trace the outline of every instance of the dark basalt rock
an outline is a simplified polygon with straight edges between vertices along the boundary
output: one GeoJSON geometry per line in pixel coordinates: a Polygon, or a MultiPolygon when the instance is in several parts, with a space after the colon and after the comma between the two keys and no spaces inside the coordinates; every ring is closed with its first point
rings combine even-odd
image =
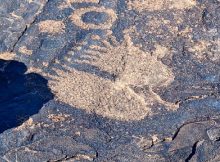
{"type": "MultiPolygon", "coordinates": [[[[130,7],[126,0],[115,0],[85,1],[68,4],[63,0],[37,0],[33,1],[9,0],[0,0],[0,59],[3,52],[14,52],[16,56],[12,61],[0,60],[0,161],[19,161],[23,162],[36,161],[91,161],[148,162],[187,161],[200,162],[211,161],[216,162],[220,161],[220,99],[219,95],[220,89],[220,42],[220,2],[216,0],[197,0],[195,7],[180,9],[172,7],[152,10],[140,10],[130,7]],[[152,87],[153,91],[164,101],[180,106],[176,111],[168,111],[165,106],[159,103],[153,103],[152,110],[152,115],[139,120],[124,121],[105,117],[95,112],[88,113],[83,107],[74,107],[60,101],[56,97],[56,92],[52,93],[47,84],[55,77],[60,77],[56,70],[67,72],[71,70],[95,76],[104,80],[113,82],[117,79],[117,75],[92,64],[103,55],[96,55],[100,49],[92,56],[87,53],[91,46],[105,47],[105,42],[99,40],[107,40],[116,49],[115,41],[119,44],[123,44],[128,38],[124,35],[128,29],[133,44],[148,54],[154,56],[157,46],[164,46],[169,52],[162,58],[156,58],[173,71],[174,78],[173,82],[164,88],[152,87]],[[118,18],[113,22],[114,18],[104,10],[102,12],[89,10],[77,20],[84,23],[96,25],[96,28],[82,26],[78,23],[73,21],[71,17],[75,10],[82,8],[86,9],[92,6],[99,8],[104,7],[114,12],[118,18]],[[65,28],[58,32],[53,33],[53,28],[43,33],[39,28],[39,23],[46,20],[51,20],[64,23],[65,28]],[[108,35],[114,36],[115,40],[109,40],[108,35]],[[36,73],[30,73],[26,71],[36,69],[36,73]],[[48,76],[47,80],[41,76],[48,76]],[[94,39],[95,34],[98,38],[94,39]]],[[[137,86],[130,87],[144,95],[149,85],[143,87],[137,86]]],[[[102,49],[104,55],[106,49],[102,49]]],[[[47,26],[52,27],[53,23],[47,26]]]]}
{"type": "Polygon", "coordinates": [[[98,25],[102,23],[105,23],[108,19],[109,18],[107,14],[103,12],[103,13],[92,11],[94,12],[88,12],[83,15],[82,16],[82,20],[87,23],[90,23],[98,25]]]}
{"type": "Polygon", "coordinates": [[[0,51],[3,52],[7,50],[7,51],[11,51],[24,33],[28,27],[30,25],[33,23],[36,17],[41,11],[47,0],[41,0],[28,2],[26,1],[21,1],[17,0],[15,1],[11,0],[5,1],[6,0],[1,0],[0,3],[0,29],[1,33],[0,40],[0,51]]]}

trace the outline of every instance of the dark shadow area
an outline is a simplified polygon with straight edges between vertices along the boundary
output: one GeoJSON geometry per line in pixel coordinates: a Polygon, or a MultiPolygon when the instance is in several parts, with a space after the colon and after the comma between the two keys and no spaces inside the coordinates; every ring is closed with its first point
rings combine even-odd
{"type": "Polygon", "coordinates": [[[6,61],[0,59],[0,133],[6,130],[20,125],[32,115],[36,114],[44,104],[53,98],[53,95],[47,85],[48,81],[38,74],[34,73],[30,73],[26,74],[27,68],[23,63],[16,61],[6,61]]]}

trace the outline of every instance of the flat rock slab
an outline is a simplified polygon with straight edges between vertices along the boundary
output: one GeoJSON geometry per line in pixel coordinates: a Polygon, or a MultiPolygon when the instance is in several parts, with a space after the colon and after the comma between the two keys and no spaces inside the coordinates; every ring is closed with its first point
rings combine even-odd
{"type": "Polygon", "coordinates": [[[220,82],[220,0],[160,0],[154,1],[148,0],[28,0],[0,0],[0,89],[1,93],[0,98],[0,127],[0,161],[20,161],[24,162],[35,161],[117,161],[145,162],[190,161],[196,162],[220,161],[219,153],[220,145],[219,141],[220,137],[220,82]]]}

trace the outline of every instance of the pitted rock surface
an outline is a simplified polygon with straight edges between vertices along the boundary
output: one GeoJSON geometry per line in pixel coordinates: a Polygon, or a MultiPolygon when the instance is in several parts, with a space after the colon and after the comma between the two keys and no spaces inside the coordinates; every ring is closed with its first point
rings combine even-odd
{"type": "Polygon", "coordinates": [[[2,126],[0,137],[0,161],[4,162],[11,161],[32,162],[51,161],[83,161],[158,162],[177,161],[214,162],[220,161],[219,151],[220,147],[220,71],[220,0],[110,0],[0,0],[0,60],[2,64],[0,68],[0,111],[4,113],[3,117],[0,121],[2,126]],[[18,66],[24,69],[20,74],[18,66]],[[17,67],[9,65],[17,62],[17,67]],[[12,73],[20,77],[13,77],[12,73]],[[29,77],[31,73],[34,77],[29,77]]]}

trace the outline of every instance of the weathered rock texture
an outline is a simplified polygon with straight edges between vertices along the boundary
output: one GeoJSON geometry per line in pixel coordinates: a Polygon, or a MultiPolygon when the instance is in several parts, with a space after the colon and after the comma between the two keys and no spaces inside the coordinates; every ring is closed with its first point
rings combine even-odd
{"type": "MultiPolygon", "coordinates": [[[[20,75],[25,78],[33,73],[48,80],[44,82],[39,81],[39,86],[36,85],[37,80],[28,80],[27,83],[33,83],[35,90],[30,86],[27,95],[20,99],[26,101],[29,95],[40,95],[40,103],[45,105],[37,108],[39,112],[35,112],[23,117],[19,124],[9,126],[0,136],[0,161],[4,162],[11,161],[31,162],[52,161],[89,161],[112,162],[116,161],[125,162],[164,162],[171,161],[216,162],[220,161],[220,65],[220,0],[92,0],[0,0],[0,58],[4,62],[0,70],[0,80],[12,80],[5,71],[10,64],[11,60],[24,63],[27,67],[27,72],[20,75]]],[[[18,108],[21,103],[8,97],[6,101],[12,105],[0,104],[0,111],[9,110],[8,107],[18,108]]],[[[36,100],[31,97],[30,102],[35,106],[36,100]]],[[[22,97],[22,93],[15,93],[16,98],[22,97]]],[[[2,94],[6,90],[0,85],[2,94]]],[[[9,82],[2,82],[6,84],[10,87],[9,82]]],[[[8,116],[12,117],[9,111],[8,116]]]]}

